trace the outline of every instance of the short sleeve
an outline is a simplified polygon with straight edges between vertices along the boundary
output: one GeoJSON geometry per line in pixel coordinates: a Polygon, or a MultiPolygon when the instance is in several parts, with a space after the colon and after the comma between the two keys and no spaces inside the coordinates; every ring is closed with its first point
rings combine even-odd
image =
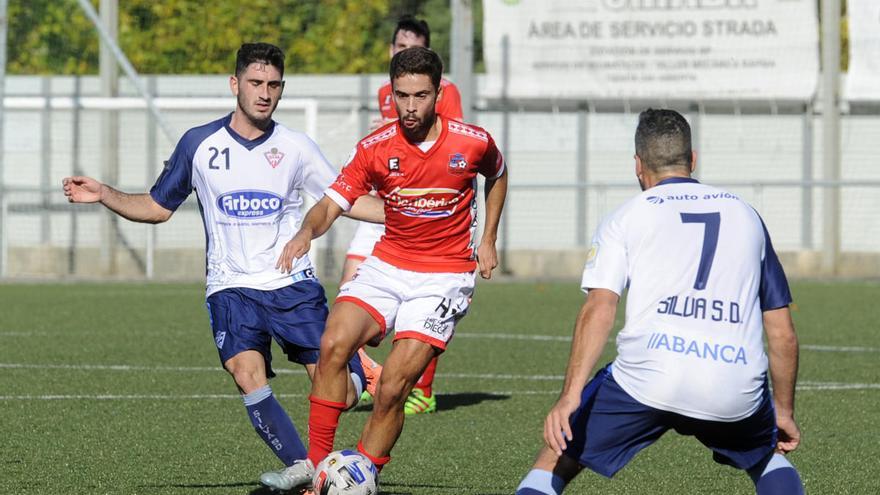
{"type": "Polygon", "coordinates": [[[762,220],[761,222],[764,234],[764,254],[761,265],[761,280],[759,292],[760,303],[762,312],[780,308],[787,306],[792,302],[792,298],[786,276],[773,247],[769,233],[762,220]]]}
{"type": "Polygon", "coordinates": [[[442,91],[440,99],[437,103],[437,107],[436,110],[438,114],[457,120],[462,120],[463,116],[461,96],[457,88],[454,84],[450,83],[442,87],[442,91]]]}
{"type": "Polygon", "coordinates": [[[489,136],[485,151],[478,165],[478,172],[482,175],[490,179],[495,179],[499,177],[504,173],[506,165],[502,155],[493,138],[489,136]]]}
{"type": "Polygon", "coordinates": [[[343,167],[336,179],[323,193],[336,203],[345,211],[349,211],[357,198],[370,192],[373,188],[370,178],[370,174],[367,167],[363,149],[358,146],[352,153],[348,161],[343,167]]]}
{"type": "Polygon", "coordinates": [[[336,173],[334,169],[320,150],[316,143],[307,137],[305,137],[300,156],[301,164],[301,169],[303,172],[301,188],[308,194],[317,200],[323,197],[325,190],[333,183],[336,173]]]}
{"type": "Polygon", "coordinates": [[[600,224],[593,238],[587,260],[582,277],[581,287],[584,292],[598,288],[610,290],[621,296],[627,284],[628,274],[628,267],[627,252],[623,230],[618,217],[612,215],[600,224]]]}
{"type": "Polygon", "coordinates": [[[191,146],[190,140],[185,134],[176,147],[170,158],[165,163],[165,167],[150,190],[151,198],[162,207],[174,212],[186,199],[191,193],[193,189],[192,181],[193,161],[195,146],[191,146]]]}

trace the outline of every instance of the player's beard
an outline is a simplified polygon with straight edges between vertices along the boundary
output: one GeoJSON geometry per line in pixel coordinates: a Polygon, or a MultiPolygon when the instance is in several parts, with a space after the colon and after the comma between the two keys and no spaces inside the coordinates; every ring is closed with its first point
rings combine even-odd
{"type": "Polygon", "coordinates": [[[238,106],[242,113],[250,122],[255,128],[264,129],[269,125],[271,118],[278,103],[278,100],[273,101],[269,101],[270,110],[266,116],[264,117],[250,110],[251,106],[256,107],[256,103],[260,99],[256,99],[252,105],[248,105],[244,95],[239,93],[237,100],[238,106]]]}
{"type": "Polygon", "coordinates": [[[424,141],[436,121],[437,117],[436,111],[433,111],[422,117],[417,118],[418,122],[414,127],[407,127],[405,123],[406,118],[400,117],[399,125],[408,139],[413,142],[420,142],[424,141]]]}

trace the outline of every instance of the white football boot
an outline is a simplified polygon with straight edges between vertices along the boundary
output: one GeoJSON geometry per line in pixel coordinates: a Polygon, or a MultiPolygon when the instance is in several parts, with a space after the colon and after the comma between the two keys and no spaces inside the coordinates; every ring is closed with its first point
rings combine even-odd
{"type": "Polygon", "coordinates": [[[294,461],[294,464],[281,470],[265,472],[260,477],[260,482],[265,486],[278,491],[288,491],[298,487],[310,487],[315,470],[313,463],[308,459],[294,461]]]}

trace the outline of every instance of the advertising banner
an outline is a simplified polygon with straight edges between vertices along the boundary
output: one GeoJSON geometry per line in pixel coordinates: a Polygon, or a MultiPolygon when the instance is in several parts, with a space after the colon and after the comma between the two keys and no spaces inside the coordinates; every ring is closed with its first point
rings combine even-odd
{"type": "Polygon", "coordinates": [[[880,100],[880,0],[848,0],[847,6],[849,33],[849,67],[844,92],[845,98],[851,100],[880,100]]]}
{"type": "Polygon", "coordinates": [[[816,0],[484,0],[484,50],[488,79],[487,96],[494,97],[502,95],[504,42],[507,38],[509,78],[506,83],[508,96],[516,98],[613,99],[740,99],[807,100],[813,98],[818,78],[818,25],[816,0]]]}

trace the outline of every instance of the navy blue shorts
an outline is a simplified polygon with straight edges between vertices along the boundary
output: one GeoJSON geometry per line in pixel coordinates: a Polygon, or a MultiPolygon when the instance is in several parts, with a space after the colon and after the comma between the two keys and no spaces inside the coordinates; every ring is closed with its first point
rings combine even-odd
{"type": "MultiPolygon", "coordinates": [[[[267,291],[248,288],[232,288],[219,291],[209,296],[206,303],[216,346],[222,363],[245,350],[256,350],[265,357],[267,376],[276,376],[271,368],[271,342],[273,338],[287,356],[289,361],[304,364],[313,364],[318,361],[321,337],[324,331],[328,313],[327,302],[323,287],[315,279],[306,279],[280,289],[267,291]]],[[[359,358],[356,353],[349,365],[351,371],[360,375],[364,384],[363,370],[359,358]]]]}
{"type": "Polygon", "coordinates": [[[670,428],[682,435],[693,436],[712,451],[714,461],[741,469],[749,469],[765,459],[775,448],[777,435],[774,410],[766,380],[761,405],[753,415],[740,421],[728,422],[701,420],[650,407],[635,400],[617,384],[608,365],[589,382],[582,392],[581,404],[571,418],[573,438],[564,452],[565,456],[575,459],[582,465],[606,477],[611,477],[628,463],[639,451],[658,440],[670,428]]]}

